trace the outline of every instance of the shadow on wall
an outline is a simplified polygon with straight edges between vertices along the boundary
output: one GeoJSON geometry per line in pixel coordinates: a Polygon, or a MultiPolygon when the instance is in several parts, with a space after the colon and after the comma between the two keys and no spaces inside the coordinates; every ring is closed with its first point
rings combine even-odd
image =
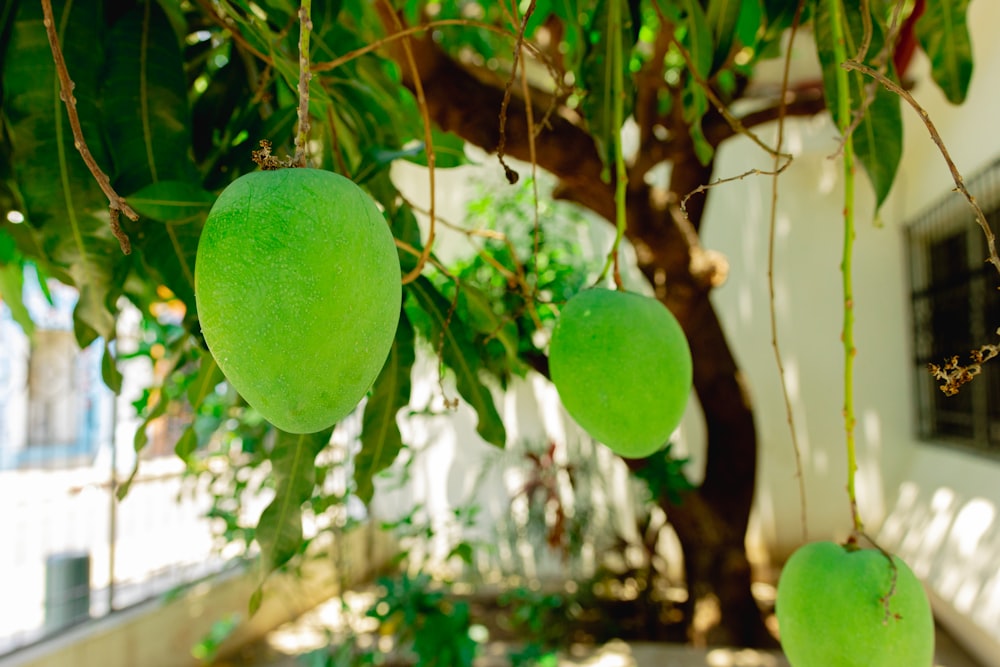
{"type": "Polygon", "coordinates": [[[901,486],[893,509],[884,522],[878,536],[881,546],[900,555],[924,582],[932,597],[945,603],[961,616],[963,624],[973,623],[976,633],[995,643],[994,653],[1000,652],[1000,557],[1000,509],[993,500],[964,494],[948,486],[924,487],[910,480],[901,486]]]}

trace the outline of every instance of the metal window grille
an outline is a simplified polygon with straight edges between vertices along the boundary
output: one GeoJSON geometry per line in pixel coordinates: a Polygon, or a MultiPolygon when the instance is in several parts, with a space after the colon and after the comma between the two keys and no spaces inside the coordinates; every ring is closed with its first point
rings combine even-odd
{"type": "MultiPolygon", "coordinates": [[[[962,387],[958,395],[946,396],[928,370],[929,363],[940,364],[956,355],[963,364],[969,363],[969,352],[985,344],[998,342],[997,330],[1000,325],[1000,277],[994,267],[985,261],[989,254],[984,234],[966,200],[958,194],[950,193],[906,227],[906,236],[910,265],[916,396],[918,411],[918,433],[921,438],[933,442],[971,448],[1000,457],[1000,359],[985,364],[981,375],[962,387]]],[[[982,208],[994,233],[1000,228],[1000,164],[1000,159],[967,182],[967,186],[982,208]]]]}

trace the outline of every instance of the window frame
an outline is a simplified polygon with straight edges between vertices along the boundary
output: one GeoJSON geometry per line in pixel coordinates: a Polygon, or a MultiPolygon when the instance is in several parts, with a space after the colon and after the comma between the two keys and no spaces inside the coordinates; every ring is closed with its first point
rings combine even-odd
{"type": "MultiPolygon", "coordinates": [[[[951,191],[903,226],[908,262],[913,378],[912,388],[916,419],[915,432],[920,441],[973,452],[1000,460],[1000,359],[984,364],[982,374],[961,388],[958,396],[946,397],[938,387],[939,383],[929,372],[928,363],[940,364],[956,354],[962,364],[968,363],[970,350],[987,343],[1000,344],[996,332],[1000,324],[1000,278],[995,267],[986,261],[989,253],[985,236],[965,198],[951,191]],[[957,239],[964,244],[965,259],[943,271],[947,276],[944,283],[934,277],[931,255],[937,247],[957,239]],[[936,345],[935,338],[945,339],[962,328],[952,328],[943,316],[954,310],[954,297],[963,295],[969,305],[963,344],[950,341],[936,345]],[[965,403],[968,422],[966,432],[962,433],[962,410],[946,412],[940,408],[953,400],[957,404],[965,403]],[[944,314],[934,309],[935,300],[946,305],[944,314]]],[[[967,188],[980,204],[994,233],[1000,226],[1000,158],[967,181],[967,188]]]]}

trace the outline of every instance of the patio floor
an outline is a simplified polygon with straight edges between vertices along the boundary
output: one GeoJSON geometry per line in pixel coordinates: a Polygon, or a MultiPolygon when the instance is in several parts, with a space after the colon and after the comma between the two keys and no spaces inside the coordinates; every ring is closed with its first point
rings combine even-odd
{"type": "MultiPolygon", "coordinates": [[[[788,663],[780,652],[722,648],[699,649],[681,645],[613,641],[598,647],[576,646],[559,659],[559,667],[788,667],[788,663]]],[[[247,648],[242,654],[217,663],[215,667],[303,667],[304,663],[298,659],[297,655],[322,646],[324,618],[340,614],[341,604],[338,598],[321,606],[301,618],[278,629],[264,642],[247,648]]],[[[937,629],[935,667],[983,667],[971,657],[942,629],[937,629]]],[[[491,642],[483,646],[476,667],[509,667],[507,656],[509,645],[499,642],[491,642]]]]}

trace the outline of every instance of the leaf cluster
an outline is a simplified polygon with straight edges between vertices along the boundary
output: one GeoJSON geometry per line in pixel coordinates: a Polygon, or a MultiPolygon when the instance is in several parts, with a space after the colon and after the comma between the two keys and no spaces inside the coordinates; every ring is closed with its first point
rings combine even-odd
{"type": "MultiPolygon", "coordinates": [[[[467,259],[446,268],[429,247],[429,268],[403,286],[404,303],[393,349],[361,410],[360,451],[354,458],[351,492],[367,502],[374,493],[373,477],[393,463],[404,446],[396,416],[409,402],[418,350],[429,350],[438,358],[442,395],[449,376],[460,399],[475,410],[480,439],[501,448],[508,438],[492,392],[529,368],[544,370],[544,339],[560,305],[589,279],[572,237],[576,213],[550,201],[564,195],[600,211],[601,182],[584,178],[589,163],[565,157],[594,154],[606,185],[614,146],[621,138],[611,99],[615,76],[626,81],[624,107],[638,137],[629,161],[629,186],[642,193],[651,169],[687,154],[709,165],[720,142],[778,116],[778,91],[752,89],[755,65],[781,54],[783,39],[796,20],[813,26],[827,102],[836,95],[831,3],[840,3],[851,55],[897,79],[904,49],[919,46],[929,55],[934,79],[952,103],[964,100],[973,71],[964,0],[928,3],[921,17],[907,3],[849,0],[536,0],[518,5],[488,0],[312,0],[309,165],[345,174],[377,200],[398,243],[403,274],[414,269],[429,233],[392,179],[391,166],[401,160],[447,168],[467,163],[465,141],[493,152],[501,138],[538,148],[537,161],[562,181],[537,201],[527,185],[474,203],[464,227],[492,231],[467,259]],[[497,95],[473,132],[462,123],[479,101],[471,86],[464,96],[420,102],[412,90],[421,68],[429,75],[445,61],[497,95]],[[495,103],[504,92],[536,115],[511,121],[509,136],[499,134],[495,103]],[[407,41],[412,61],[399,57],[398,25],[420,28],[407,41]],[[429,132],[433,153],[423,123],[432,110],[439,123],[429,132]],[[738,101],[757,109],[736,119],[738,101]],[[572,135],[584,148],[551,139],[572,135]]],[[[321,513],[335,501],[323,489],[330,432],[300,437],[274,432],[229,388],[201,338],[194,295],[197,243],[209,209],[222,188],[253,168],[252,152],[266,140],[277,154],[293,153],[299,78],[297,3],[290,0],[53,0],[54,26],[72,76],[82,138],[70,129],[39,4],[29,0],[7,0],[0,16],[0,295],[29,335],[33,325],[22,296],[26,274],[73,285],[79,294],[72,321],[79,346],[104,345],[104,381],[117,392],[122,384],[118,365],[130,356],[146,357],[156,368],[154,384],[134,404],[142,420],[133,445],[141,454],[153,424],[178,410],[190,415],[175,451],[215,485],[231,484],[232,493],[219,491],[215,511],[227,535],[258,539],[266,569],[282,566],[303,550],[302,514],[313,502],[321,513]],[[141,220],[123,223],[134,252],[124,256],[109,226],[108,200],[77,151],[81,139],[141,220]],[[276,492],[254,531],[241,526],[239,495],[260,487],[276,492]],[[139,348],[118,347],[118,318],[124,308],[137,308],[143,319],[139,348]],[[211,458],[270,471],[267,481],[255,486],[250,475],[212,471],[211,458]]],[[[899,101],[852,70],[849,111],[857,152],[881,205],[894,181],[903,146],[899,101]]],[[[678,467],[661,467],[668,491],[682,487],[678,467]]],[[[789,107],[815,93],[806,86],[789,92],[789,107]]],[[[247,257],[262,272],[269,271],[268,257],[247,257]]]]}

